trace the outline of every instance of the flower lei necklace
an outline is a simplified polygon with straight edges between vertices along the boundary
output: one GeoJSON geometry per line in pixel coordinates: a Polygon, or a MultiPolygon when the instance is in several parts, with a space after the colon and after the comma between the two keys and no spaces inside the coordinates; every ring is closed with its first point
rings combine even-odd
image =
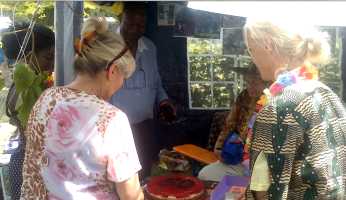
{"type": "Polygon", "coordinates": [[[316,67],[309,63],[306,63],[306,64],[291,71],[286,72],[279,75],[277,79],[269,88],[264,90],[264,93],[257,102],[259,109],[263,108],[268,102],[271,96],[272,97],[276,96],[281,93],[286,87],[294,84],[300,81],[305,80],[318,80],[318,71],[316,67]]]}

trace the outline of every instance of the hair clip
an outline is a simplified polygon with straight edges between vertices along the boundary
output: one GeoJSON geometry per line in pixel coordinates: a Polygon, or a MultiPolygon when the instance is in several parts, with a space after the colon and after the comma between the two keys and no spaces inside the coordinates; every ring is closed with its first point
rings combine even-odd
{"type": "Polygon", "coordinates": [[[82,54],[82,50],[84,45],[88,45],[89,42],[94,39],[96,35],[96,31],[92,31],[90,32],[86,32],[82,37],[82,39],[77,38],[75,42],[74,43],[75,52],[79,55],[80,55],[82,54]]]}
{"type": "Polygon", "coordinates": [[[96,31],[90,31],[92,32],[87,32],[83,35],[82,39],[83,43],[85,42],[86,43],[90,42],[92,39],[96,37],[96,31]]]}
{"type": "Polygon", "coordinates": [[[74,49],[76,53],[77,53],[80,57],[82,53],[81,52],[81,40],[78,38],[76,38],[74,44],[74,49]]]}

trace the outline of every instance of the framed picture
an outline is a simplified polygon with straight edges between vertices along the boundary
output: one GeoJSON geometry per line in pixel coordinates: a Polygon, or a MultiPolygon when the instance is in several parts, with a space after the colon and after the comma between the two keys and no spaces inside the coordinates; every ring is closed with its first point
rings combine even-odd
{"type": "Polygon", "coordinates": [[[244,55],[245,51],[245,43],[243,37],[243,31],[242,27],[236,27],[234,28],[223,28],[221,33],[223,46],[223,55],[244,55]]]}
{"type": "Polygon", "coordinates": [[[159,2],[157,8],[158,9],[157,20],[158,26],[174,26],[175,24],[175,12],[176,4],[174,3],[159,2]]]}
{"type": "Polygon", "coordinates": [[[226,28],[243,27],[246,21],[246,18],[244,17],[228,15],[223,15],[222,20],[222,27],[225,28],[226,28]]]}
{"type": "Polygon", "coordinates": [[[204,11],[196,10],[187,7],[181,6],[183,7],[177,7],[176,14],[174,30],[174,37],[193,37],[200,38],[219,39],[220,37],[221,26],[222,20],[222,16],[219,14],[204,11]]]}

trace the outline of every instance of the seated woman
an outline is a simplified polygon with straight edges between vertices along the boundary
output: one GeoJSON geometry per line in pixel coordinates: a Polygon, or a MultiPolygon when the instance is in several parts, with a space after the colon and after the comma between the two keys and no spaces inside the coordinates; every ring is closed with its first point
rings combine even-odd
{"type": "Polygon", "coordinates": [[[256,109],[256,104],[262,94],[265,87],[264,83],[261,79],[255,65],[251,65],[244,73],[245,80],[247,84],[246,89],[241,92],[237,98],[235,103],[232,107],[231,111],[227,117],[223,129],[219,135],[214,148],[214,152],[218,157],[220,161],[210,164],[206,166],[200,171],[198,176],[201,180],[220,181],[224,175],[244,175],[245,169],[242,164],[234,165],[225,164],[221,156],[221,152],[226,139],[230,135],[228,134],[237,133],[242,141],[246,141],[248,130],[249,122],[254,113],[256,109]]]}
{"type": "Polygon", "coordinates": [[[112,199],[131,200],[143,199],[143,194],[139,183],[138,172],[141,168],[134,143],[130,126],[126,115],[120,110],[107,102],[114,92],[121,88],[124,80],[130,76],[134,70],[135,62],[123,39],[120,35],[108,30],[108,25],[105,18],[89,18],[84,24],[82,30],[82,40],[76,46],[77,53],[74,64],[76,76],[72,83],[63,87],[54,87],[45,91],[36,103],[31,113],[25,134],[26,142],[26,148],[23,172],[22,199],[89,199],[108,200],[112,199]]]}
{"type": "MultiPolygon", "coordinates": [[[[9,165],[10,187],[10,191],[11,199],[16,200],[20,198],[20,192],[22,181],[22,166],[24,158],[25,143],[24,132],[26,122],[21,121],[18,113],[16,107],[18,99],[18,95],[14,82],[10,88],[6,101],[6,113],[10,119],[10,123],[16,126],[18,134],[14,137],[15,139],[9,142],[16,144],[18,141],[18,146],[12,154],[9,165]]],[[[40,71],[52,72],[54,68],[54,46],[55,42],[54,33],[51,29],[42,25],[35,25],[33,28],[33,33],[29,39],[26,47],[24,50],[24,55],[25,59],[19,60],[19,62],[26,62],[37,74],[40,71]]],[[[11,64],[16,60],[18,56],[25,37],[28,30],[28,25],[22,25],[20,26],[15,26],[15,29],[10,29],[2,38],[4,52],[7,61],[11,64]]],[[[8,69],[9,66],[3,66],[8,69]]]]}

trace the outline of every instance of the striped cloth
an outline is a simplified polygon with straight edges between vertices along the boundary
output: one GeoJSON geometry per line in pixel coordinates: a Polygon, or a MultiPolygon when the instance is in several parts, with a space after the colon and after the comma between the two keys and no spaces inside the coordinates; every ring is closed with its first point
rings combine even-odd
{"type": "MultiPolygon", "coordinates": [[[[268,164],[271,184],[267,192],[268,199],[282,200],[291,199],[299,200],[302,199],[344,199],[346,194],[345,190],[346,159],[345,155],[346,131],[346,112],[339,98],[326,86],[318,81],[306,80],[290,86],[286,87],[282,93],[272,98],[269,102],[258,115],[254,129],[254,138],[252,143],[250,165],[252,169],[258,155],[262,152],[265,154],[268,164]]],[[[247,191],[247,199],[252,199],[253,197],[250,191],[247,191]]]]}

